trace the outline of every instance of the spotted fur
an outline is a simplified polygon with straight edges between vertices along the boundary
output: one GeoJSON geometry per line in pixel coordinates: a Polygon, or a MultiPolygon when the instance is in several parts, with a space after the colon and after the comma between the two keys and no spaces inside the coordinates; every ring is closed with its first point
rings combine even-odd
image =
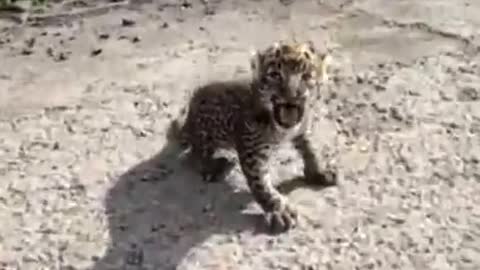
{"type": "Polygon", "coordinates": [[[230,149],[236,152],[242,170],[254,199],[262,208],[266,215],[268,224],[273,232],[282,232],[294,227],[297,221],[297,211],[272,184],[268,170],[270,162],[277,148],[283,143],[291,142],[304,161],[304,173],[307,181],[325,185],[336,185],[336,174],[331,171],[321,171],[319,164],[318,151],[316,151],[310,133],[312,107],[320,82],[325,80],[328,57],[318,55],[311,41],[303,43],[276,43],[253,54],[251,59],[252,81],[222,82],[214,83],[198,88],[194,93],[182,118],[172,124],[172,130],[176,130],[175,137],[186,147],[190,147],[192,155],[199,161],[200,170],[205,181],[219,181],[232,169],[235,163],[233,159],[219,153],[221,149],[230,149]]]}

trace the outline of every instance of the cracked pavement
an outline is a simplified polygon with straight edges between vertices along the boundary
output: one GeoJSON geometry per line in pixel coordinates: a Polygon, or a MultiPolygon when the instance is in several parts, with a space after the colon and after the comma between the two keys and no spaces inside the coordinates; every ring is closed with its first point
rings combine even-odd
{"type": "Polygon", "coordinates": [[[344,0],[302,1],[130,1],[85,1],[57,2],[47,9],[0,21],[0,225],[0,269],[93,269],[162,269],[436,269],[480,269],[480,5],[478,1],[443,0],[429,1],[344,0]],[[272,169],[287,196],[309,217],[300,228],[278,236],[271,236],[263,232],[261,213],[248,193],[242,176],[237,169],[225,183],[204,185],[197,174],[172,156],[176,150],[165,142],[166,126],[185,102],[189,92],[199,85],[213,80],[249,77],[249,49],[294,36],[300,39],[311,39],[323,50],[330,50],[334,60],[329,81],[319,101],[316,132],[324,147],[322,157],[334,159],[341,172],[341,181],[338,187],[321,190],[280,181],[300,175],[301,167],[290,148],[282,149],[272,169]]]}

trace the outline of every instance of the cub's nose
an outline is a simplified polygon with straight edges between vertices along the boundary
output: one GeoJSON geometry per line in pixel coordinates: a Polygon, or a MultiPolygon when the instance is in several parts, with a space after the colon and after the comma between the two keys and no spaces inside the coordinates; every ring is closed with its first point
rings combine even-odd
{"type": "Polygon", "coordinates": [[[293,75],[295,76],[290,76],[286,82],[286,83],[283,88],[284,92],[283,90],[285,96],[287,99],[296,98],[301,94],[299,90],[300,90],[301,84],[301,76],[299,75],[293,75]]]}

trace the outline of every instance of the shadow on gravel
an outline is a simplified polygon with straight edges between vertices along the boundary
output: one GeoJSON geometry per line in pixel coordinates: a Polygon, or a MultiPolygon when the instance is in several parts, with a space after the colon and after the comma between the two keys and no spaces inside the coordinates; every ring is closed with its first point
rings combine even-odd
{"type": "MultiPolygon", "coordinates": [[[[265,226],[261,214],[243,214],[241,209],[249,203],[252,199],[249,193],[244,191],[235,193],[227,183],[207,184],[202,182],[198,174],[190,168],[187,160],[179,158],[180,149],[175,145],[167,143],[161,152],[149,159],[135,166],[122,175],[108,193],[105,204],[108,220],[111,243],[104,256],[98,260],[92,269],[99,270],[175,269],[183,259],[187,257],[192,248],[201,244],[210,236],[216,234],[233,234],[246,230],[265,233],[265,226]]],[[[303,183],[300,179],[289,181],[278,188],[284,193],[288,193],[303,183]]]]}

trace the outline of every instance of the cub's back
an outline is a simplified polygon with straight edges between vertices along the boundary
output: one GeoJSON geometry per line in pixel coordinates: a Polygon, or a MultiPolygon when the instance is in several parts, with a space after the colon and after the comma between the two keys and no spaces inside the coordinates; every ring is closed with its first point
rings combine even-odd
{"type": "Polygon", "coordinates": [[[231,82],[214,82],[200,87],[195,90],[188,104],[187,115],[185,126],[185,130],[190,138],[190,140],[195,140],[195,137],[202,136],[202,133],[210,133],[214,140],[231,142],[234,132],[235,125],[245,110],[249,108],[249,103],[252,97],[252,93],[250,85],[248,81],[233,81],[231,82]]]}
{"type": "Polygon", "coordinates": [[[251,95],[251,91],[249,83],[246,81],[233,81],[231,82],[214,82],[200,87],[195,90],[191,98],[189,106],[190,110],[211,110],[215,107],[223,109],[228,109],[232,106],[236,107],[240,106],[249,100],[251,95]]]}

